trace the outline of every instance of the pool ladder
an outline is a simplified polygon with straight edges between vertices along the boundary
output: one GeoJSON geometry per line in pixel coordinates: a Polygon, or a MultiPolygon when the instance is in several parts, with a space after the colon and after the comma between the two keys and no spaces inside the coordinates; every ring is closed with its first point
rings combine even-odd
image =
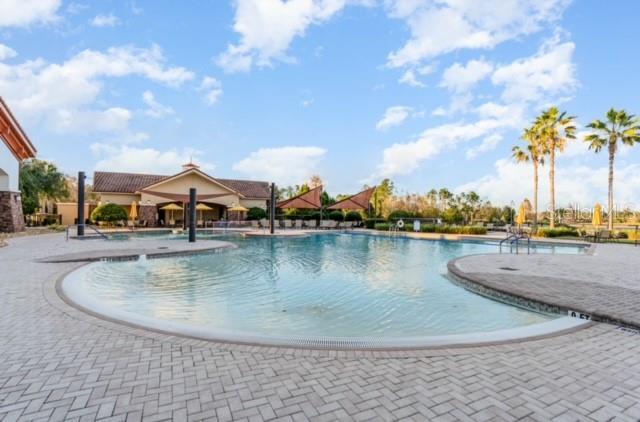
{"type": "Polygon", "coordinates": [[[526,241],[527,254],[530,254],[530,246],[531,240],[528,234],[524,233],[510,233],[506,238],[501,240],[499,244],[500,252],[502,254],[502,247],[504,243],[508,243],[509,247],[509,253],[513,253],[514,245],[515,243],[515,253],[519,255],[519,247],[520,241],[526,241]]]}
{"type": "MultiPolygon", "coordinates": [[[[102,232],[96,227],[88,224],[81,225],[86,229],[87,228],[93,231],[100,237],[106,240],[108,240],[108,236],[106,235],[102,232]]],[[[70,229],[74,227],[75,227],[77,231],[79,224],[77,224],[73,225],[67,226],[66,231],[66,241],[70,240],[69,239],[70,233],[70,229]]]]}

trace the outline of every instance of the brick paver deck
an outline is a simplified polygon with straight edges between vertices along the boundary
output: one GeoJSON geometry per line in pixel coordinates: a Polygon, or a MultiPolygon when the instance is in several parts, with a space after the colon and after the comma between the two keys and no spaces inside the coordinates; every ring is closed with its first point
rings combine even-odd
{"type": "Polygon", "coordinates": [[[9,247],[0,249],[0,420],[221,420],[596,420],[640,420],[640,333],[601,323],[567,335],[513,344],[458,349],[397,352],[340,352],[282,349],[221,344],[164,335],[95,318],[63,303],[55,293],[55,281],[79,264],[73,263],[39,263],[34,261],[52,253],[73,252],[80,242],[66,244],[60,235],[13,239],[9,247]]]}

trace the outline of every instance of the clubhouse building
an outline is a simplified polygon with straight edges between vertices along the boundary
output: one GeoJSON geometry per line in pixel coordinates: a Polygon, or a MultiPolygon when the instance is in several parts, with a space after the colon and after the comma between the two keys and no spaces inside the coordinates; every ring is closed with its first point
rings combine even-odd
{"type": "Polygon", "coordinates": [[[189,200],[189,189],[193,187],[197,189],[197,202],[201,209],[198,212],[198,220],[202,222],[216,221],[226,219],[234,220],[242,217],[241,211],[231,211],[230,209],[242,207],[249,209],[255,207],[266,209],[270,194],[268,182],[215,178],[202,171],[196,164],[188,163],[183,166],[183,171],[173,175],[160,175],[95,171],[93,181],[93,191],[99,195],[101,203],[114,203],[124,207],[129,214],[133,203],[137,207],[139,223],[150,227],[182,225],[189,200]]]}

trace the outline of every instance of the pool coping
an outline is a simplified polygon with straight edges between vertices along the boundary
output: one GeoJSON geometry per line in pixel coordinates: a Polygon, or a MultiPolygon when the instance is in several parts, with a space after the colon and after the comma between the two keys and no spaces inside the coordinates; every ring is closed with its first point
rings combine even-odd
{"type": "MultiPolygon", "coordinates": [[[[530,309],[540,310],[538,311],[567,315],[571,312],[587,315],[591,321],[606,323],[637,330],[640,329],[640,324],[636,321],[630,321],[623,318],[612,316],[604,312],[582,308],[580,305],[568,305],[559,301],[545,301],[504,288],[500,288],[490,284],[484,279],[474,274],[465,272],[458,267],[457,263],[462,260],[471,256],[485,256],[489,257],[493,254],[476,254],[455,258],[447,263],[448,274],[451,281],[460,286],[475,293],[495,300],[530,309]]],[[[593,255],[596,248],[592,246],[587,252],[587,254],[593,255]]],[[[488,280],[491,276],[490,274],[484,274],[488,280]]],[[[563,280],[558,279],[560,283],[563,280]]]]}

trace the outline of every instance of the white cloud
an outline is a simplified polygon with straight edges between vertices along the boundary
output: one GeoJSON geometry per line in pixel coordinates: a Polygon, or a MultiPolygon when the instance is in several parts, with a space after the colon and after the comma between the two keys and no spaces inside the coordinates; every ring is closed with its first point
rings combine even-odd
{"type": "Polygon", "coordinates": [[[505,86],[501,98],[507,102],[536,102],[545,99],[549,94],[554,95],[571,94],[579,84],[575,77],[575,68],[572,59],[575,48],[575,44],[571,42],[557,43],[557,39],[544,44],[538,52],[533,56],[517,60],[509,64],[497,68],[491,78],[494,85],[505,86]]]}
{"type": "Polygon", "coordinates": [[[472,102],[474,98],[471,93],[455,93],[451,98],[449,106],[447,107],[440,106],[433,110],[431,115],[438,116],[447,116],[452,115],[459,112],[465,112],[469,110],[472,102]]]}
{"type": "Polygon", "coordinates": [[[222,86],[221,82],[215,78],[207,76],[205,76],[202,81],[199,89],[205,92],[204,98],[205,102],[209,105],[214,105],[219,99],[223,93],[222,86]]]}
{"type": "Polygon", "coordinates": [[[424,59],[461,49],[488,49],[513,38],[538,31],[542,25],[559,19],[570,0],[501,0],[499,7],[487,7],[487,3],[473,0],[443,0],[436,2],[429,0],[385,0],[389,16],[405,20],[410,30],[411,37],[402,48],[389,54],[388,65],[392,67],[400,67],[418,63],[424,59]]]}
{"type": "MultiPolygon", "coordinates": [[[[188,149],[179,150],[173,149],[162,151],[152,148],[141,148],[128,145],[123,145],[115,146],[103,143],[96,143],[90,146],[93,153],[100,158],[95,167],[96,170],[102,170],[128,172],[158,174],[174,174],[180,171],[182,165],[188,162],[193,158],[196,163],[203,154],[199,151],[188,149]]],[[[203,170],[210,171],[214,169],[213,165],[209,163],[198,162],[203,170]]]]}
{"type": "Polygon", "coordinates": [[[491,134],[483,139],[483,141],[478,145],[468,148],[465,154],[467,159],[473,159],[482,153],[490,151],[496,148],[496,147],[503,138],[503,136],[499,134],[491,134]]]}
{"type": "Polygon", "coordinates": [[[309,179],[310,176],[317,173],[316,169],[318,164],[325,155],[327,151],[323,148],[312,146],[288,146],[276,148],[262,148],[253,152],[246,158],[237,162],[233,166],[233,170],[245,174],[251,178],[272,181],[281,185],[288,185],[297,184],[309,179]]]}
{"type": "Polygon", "coordinates": [[[103,52],[92,50],[84,50],[63,63],[48,63],[42,59],[31,60],[13,65],[0,62],[0,91],[20,118],[31,119],[42,119],[54,127],[61,112],[67,114],[71,120],[74,115],[81,116],[84,109],[95,103],[102,92],[105,78],[117,78],[135,75],[169,86],[179,86],[195,76],[192,72],[182,67],[167,66],[161,49],[155,45],[148,49],[129,46],[119,47],[112,47],[103,52]]]}
{"type": "MultiPolygon", "coordinates": [[[[457,187],[455,191],[464,191],[473,190],[497,204],[508,204],[511,200],[518,204],[525,198],[533,199],[533,170],[530,164],[517,163],[513,160],[507,158],[496,161],[495,166],[495,172],[463,185],[457,187]]],[[[572,204],[581,207],[590,207],[597,202],[606,205],[607,191],[607,179],[608,170],[606,166],[596,167],[581,165],[570,165],[559,162],[556,168],[556,198],[558,207],[567,207],[572,204]]],[[[623,207],[629,204],[633,204],[637,207],[640,199],[638,195],[640,188],[640,164],[630,164],[616,169],[616,181],[614,189],[616,203],[623,207]]],[[[541,211],[547,209],[550,202],[548,172],[548,167],[542,167],[540,172],[539,201],[539,207],[541,211]]]]}
{"type": "Polygon", "coordinates": [[[91,25],[95,27],[112,27],[116,26],[120,24],[120,19],[116,16],[112,14],[100,14],[92,18],[91,25]]]}
{"type": "Polygon", "coordinates": [[[412,113],[412,108],[404,106],[395,106],[387,108],[385,112],[384,116],[377,122],[376,127],[377,130],[383,131],[395,126],[401,125],[412,113]]]}
{"type": "Polygon", "coordinates": [[[314,99],[312,98],[308,99],[306,99],[301,101],[301,106],[305,108],[307,108],[314,104],[314,99]]]}
{"type": "Polygon", "coordinates": [[[144,103],[149,107],[145,110],[145,114],[153,118],[161,118],[170,115],[174,114],[174,110],[169,106],[165,106],[157,101],[153,93],[147,90],[143,94],[142,98],[144,103]]]}
{"type": "Polygon", "coordinates": [[[466,63],[466,65],[462,65],[459,63],[455,63],[444,71],[440,86],[444,87],[455,92],[464,92],[491,74],[493,70],[493,65],[483,59],[471,60],[466,63]]]}
{"type": "Polygon", "coordinates": [[[36,23],[48,23],[58,19],[56,13],[61,4],[62,0],[2,0],[0,3],[0,27],[21,27],[36,23]]]}
{"type": "Polygon", "coordinates": [[[509,129],[513,129],[519,122],[515,116],[503,120],[495,119],[487,119],[468,124],[454,123],[441,125],[427,129],[414,141],[406,143],[397,143],[383,150],[383,161],[377,168],[376,176],[385,177],[408,174],[414,171],[422,161],[432,158],[447,149],[453,148],[461,143],[509,129]]]}
{"type": "Polygon", "coordinates": [[[233,29],[241,36],[238,44],[229,44],[226,51],[217,57],[217,64],[228,72],[238,72],[250,70],[253,65],[261,67],[270,66],[274,60],[285,61],[294,60],[287,55],[287,51],[294,38],[303,36],[310,25],[320,24],[330,19],[338,13],[349,4],[369,4],[369,0],[235,0],[236,10],[233,29]]]}
{"type": "Polygon", "coordinates": [[[411,68],[405,71],[398,81],[399,83],[408,85],[416,87],[425,87],[426,85],[422,81],[418,79],[418,76],[425,76],[434,73],[436,69],[435,65],[429,64],[431,65],[427,65],[415,68],[411,68]]]}
{"type": "Polygon", "coordinates": [[[0,61],[12,58],[16,56],[17,56],[17,52],[11,48],[5,45],[0,43],[0,61]]]}

